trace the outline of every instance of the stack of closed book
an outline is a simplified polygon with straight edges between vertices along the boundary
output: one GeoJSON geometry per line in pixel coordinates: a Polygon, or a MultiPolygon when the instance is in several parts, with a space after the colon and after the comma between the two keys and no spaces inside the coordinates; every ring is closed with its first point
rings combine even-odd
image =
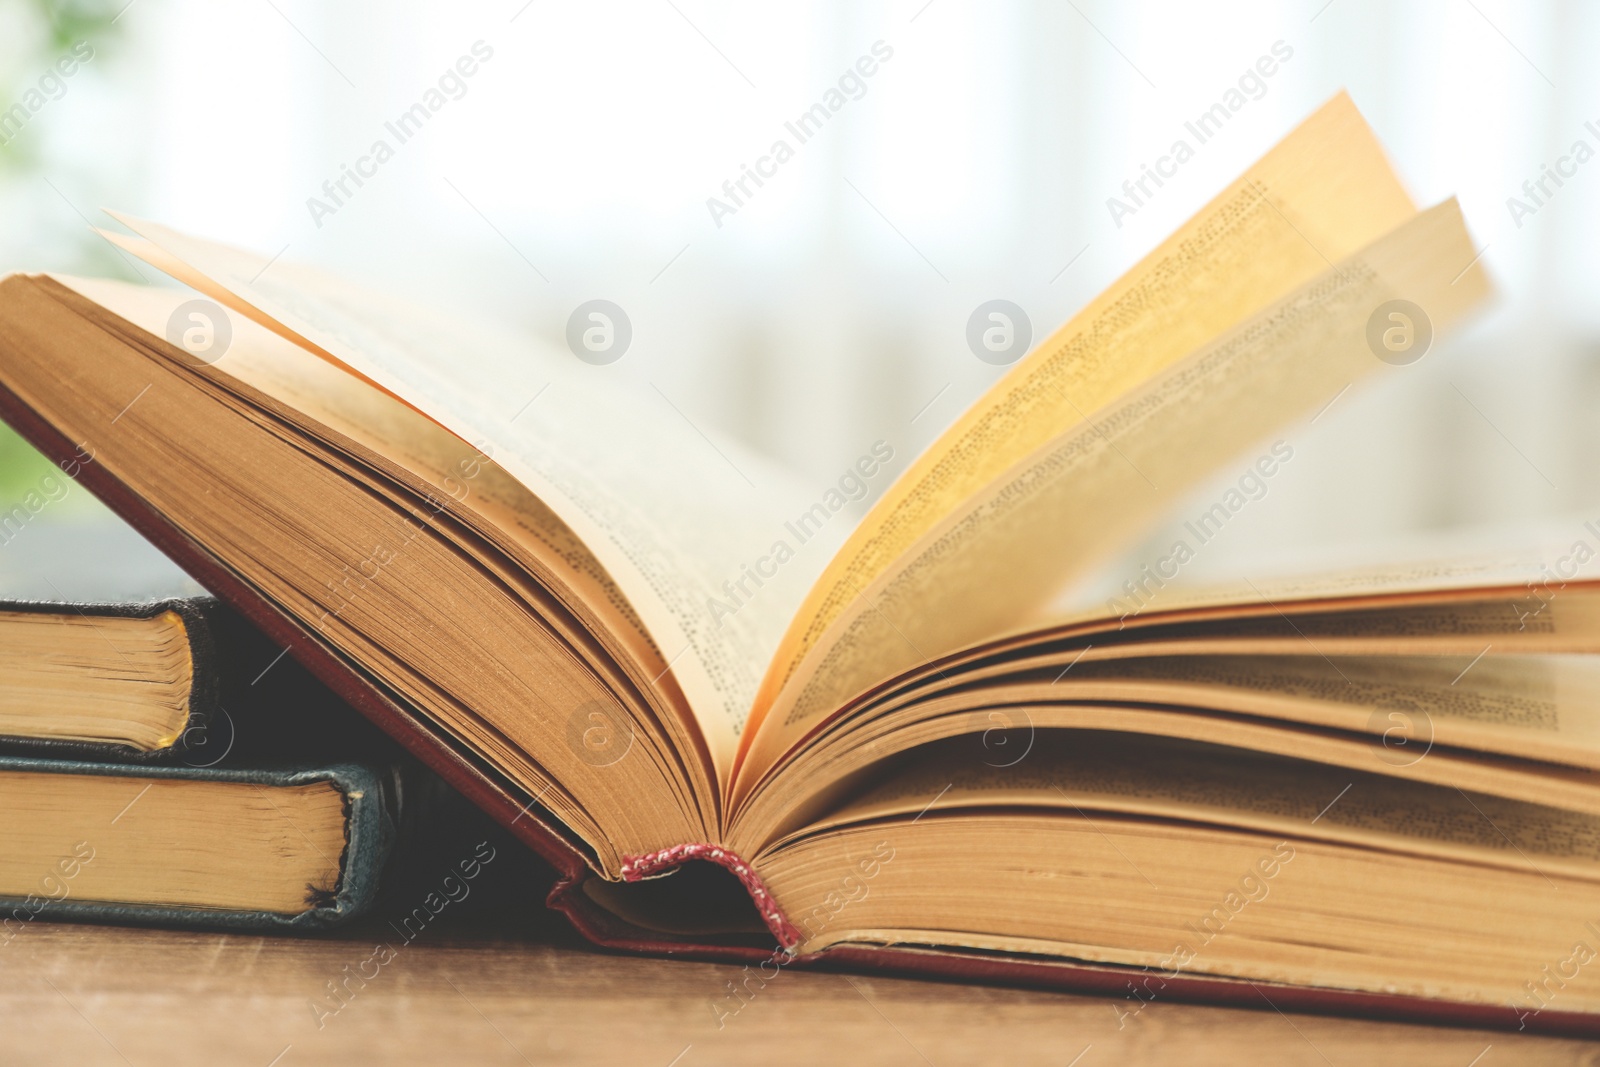
{"type": "Polygon", "coordinates": [[[9,942],[37,918],[90,918],[238,928],[318,928],[347,920],[370,906],[402,829],[402,815],[426,784],[374,729],[228,609],[204,593],[128,531],[68,525],[19,530],[0,558],[0,942],[9,942]]]}

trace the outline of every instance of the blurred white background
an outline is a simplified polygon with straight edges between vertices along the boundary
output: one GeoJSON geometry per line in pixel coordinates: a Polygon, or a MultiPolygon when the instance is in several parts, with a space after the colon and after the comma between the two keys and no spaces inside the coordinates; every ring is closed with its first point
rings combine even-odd
{"type": "MultiPolygon", "coordinates": [[[[1580,139],[1600,150],[1600,4],[1462,0],[1397,4],[1363,0],[1215,4],[940,0],[783,6],[690,0],[320,3],[304,0],[143,0],[67,5],[7,2],[0,9],[0,109],[17,101],[80,39],[95,53],[0,149],[0,268],[140,275],[87,228],[105,205],[289,259],[313,262],[407,295],[559,339],[576,304],[603,297],[627,309],[635,335],[626,357],[603,372],[648,378],[688,413],[790,463],[822,486],[880,437],[909,458],[1003,371],[976,360],[965,344],[966,319],[980,302],[1002,297],[1023,306],[1042,339],[1336,90],[1348,88],[1422,204],[1457,194],[1502,295],[1496,308],[1412,367],[1387,367],[1316,421],[1284,429],[1296,459],[1227,533],[1230,551],[1249,555],[1268,545],[1363,542],[1389,532],[1577,514],[1599,500],[1600,396],[1600,160],[1587,163],[1519,227],[1506,202],[1580,139]],[[1149,204],[1117,226],[1105,203],[1278,42],[1293,55],[1149,204]],[[878,41],[893,54],[835,116],[719,227],[705,203],[758,157],[878,41]],[[306,203],[376,140],[479,40],[493,57],[335,213],[315,220],[306,203]]],[[[0,484],[18,493],[28,461],[12,445],[0,484]]]]}

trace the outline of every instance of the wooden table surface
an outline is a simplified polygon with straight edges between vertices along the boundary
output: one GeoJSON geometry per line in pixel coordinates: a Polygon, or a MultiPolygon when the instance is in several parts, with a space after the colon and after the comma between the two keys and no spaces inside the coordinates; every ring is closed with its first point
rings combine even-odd
{"type": "Polygon", "coordinates": [[[610,955],[586,948],[562,927],[530,910],[521,922],[433,929],[403,947],[334,1014],[319,1017],[313,1002],[328,1003],[326,983],[367,960],[386,929],[377,919],[339,937],[272,937],[33,922],[0,950],[0,1064],[297,1067],[314,1064],[406,1063],[541,1064],[613,1063],[649,1067],[753,1063],[1099,1065],[1120,1064],[1398,1064],[1485,1067],[1515,1064],[1600,1064],[1600,1046],[1498,1033],[1155,1003],[1121,1028],[1112,1000],[1022,990],[836,974],[784,972],[719,1029],[712,1007],[739,971],[734,967],[610,955]]]}

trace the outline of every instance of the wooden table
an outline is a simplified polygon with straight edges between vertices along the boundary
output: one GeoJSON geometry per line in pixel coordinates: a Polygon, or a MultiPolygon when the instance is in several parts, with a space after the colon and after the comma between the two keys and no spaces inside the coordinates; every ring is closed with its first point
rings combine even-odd
{"type": "Polygon", "coordinates": [[[415,1062],[461,1064],[617,1063],[638,1067],[696,1067],[708,1064],[1043,1064],[1084,1067],[1114,1064],[1402,1064],[1468,1067],[1555,1063],[1600,1063],[1600,1046],[1496,1033],[1154,1003],[1122,1028],[1109,1000],[1021,990],[833,974],[784,972],[719,1029],[711,1009],[739,969],[726,966],[616,956],[594,951],[532,907],[515,920],[440,926],[403,948],[335,1014],[322,1015],[311,1005],[327,997],[326,983],[367,960],[387,929],[377,918],[338,938],[269,937],[34,922],[0,951],[0,1064],[237,1065],[252,1067],[415,1062]]]}

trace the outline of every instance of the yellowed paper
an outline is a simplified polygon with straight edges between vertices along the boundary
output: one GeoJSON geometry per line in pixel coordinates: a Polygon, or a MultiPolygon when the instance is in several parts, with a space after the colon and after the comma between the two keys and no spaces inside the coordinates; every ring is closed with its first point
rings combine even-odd
{"type": "Polygon", "coordinates": [[[1373,310],[1400,293],[1428,308],[1437,330],[1449,326],[1487,293],[1487,281],[1471,264],[1475,255],[1456,205],[1451,201],[1429,211],[1118,401],[1088,425],[1076,427],[1039,450],[944,519],[848,605],[825,640],[814,647],[746,746],[749,776],[757,775],[819,720],[879,682],[1002,631],[1032,613],[1059,589],[1116,550],[1171,499],[1276,423],[1310,411],[1381,364],[1366,344],[1365,325],[1373,310]]]}
{"type": "Polygon", "coordinates": [[[1112,813],[1225,825],[1239,829],[1465,860],[1527,871],[1529,855],[1553,872],[1600,880],[1600,816],[1404,780],[1394,777],[1167,739],[1125,737],[1113,734],[1073,734],[1042,739],[1027,758],[1010,767],[995,767],[973,759],[970,746],[947,743],[932,748],[912,766],[868,790],[842,810],[805,831],[806,836],[826,828],[927,811],[1028,806],[1061,809],[1069,813],[1112,813]]]}
{"type": "Polygon", "coordinates": [[[1150,255],[1024,359],[971,408],[902,475],[866,517],[809,595],[787,632],[763,684],[756,712],[757,724],[786,682],[862,592],[962,503],[1036,449],[1097,413],[1109,402],[1407,220],[1416,210],[1392,172],[1377,142],[1348,97],[1340,94],[1292,133],[1150,255]]]}

